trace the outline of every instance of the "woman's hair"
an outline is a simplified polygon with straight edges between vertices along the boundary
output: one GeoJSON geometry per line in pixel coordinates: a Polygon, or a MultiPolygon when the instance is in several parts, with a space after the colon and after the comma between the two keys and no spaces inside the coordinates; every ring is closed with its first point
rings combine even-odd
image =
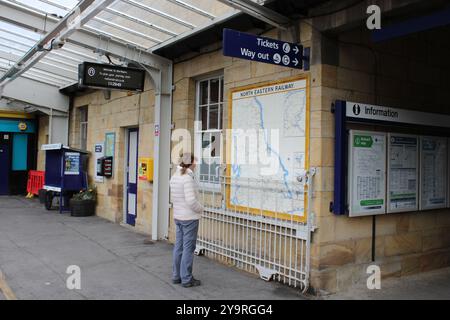
{"type": "Polygon", "coordinates": [[[195,160],[196,160],[194,155],[189,153],[185,153],[187,154],[183,154],[180,159],[180,167],[182,168],[181,171],[182,175],[185,175],[187,171],[187,169],[191,167],[195,160]]]}

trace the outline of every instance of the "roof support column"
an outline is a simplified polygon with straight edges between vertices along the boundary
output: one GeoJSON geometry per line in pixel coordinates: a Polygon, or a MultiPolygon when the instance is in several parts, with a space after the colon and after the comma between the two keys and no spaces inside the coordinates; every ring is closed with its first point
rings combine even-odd
{"type": "Polygon", "coordinates": [[[171,167],[171,135],[172,113],[172,84],[173,66],[170,64],[159,70],[149,69],[143,65],[142,66],[146,69],[152,80],[155,88],[155,112],[154,157],[154,172],[153,195],[152,226],[152,240],[156,241],[168,239],[169,223],[170,216],[169,211],[170,196],[169,195],[170,189],[169,185],[170,181],[171,167]]]}

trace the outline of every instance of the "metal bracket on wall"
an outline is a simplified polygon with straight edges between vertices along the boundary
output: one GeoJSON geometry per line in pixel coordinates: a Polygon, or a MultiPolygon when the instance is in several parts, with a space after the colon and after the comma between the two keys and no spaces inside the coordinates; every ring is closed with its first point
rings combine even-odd
{"type": "Polygon", "coordinates": [[[310,70],[311,63],[310,65],[311,52],[311,48],[307,47],[309,48],[304,48],[303,57],[303,62],[305,72],[310,70]]]}

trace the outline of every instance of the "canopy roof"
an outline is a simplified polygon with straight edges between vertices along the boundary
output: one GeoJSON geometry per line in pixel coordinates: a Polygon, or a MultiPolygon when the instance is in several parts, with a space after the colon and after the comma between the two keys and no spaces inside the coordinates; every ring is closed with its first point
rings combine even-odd
{"type": "MultiPolygon", "coordinates": [[[[162,44],[178,36],[208,24],[219,17],[229,14],[237,13],[237,10],[216,0],[116,0],[82,26],[82,30],[97,37],[101,42],[110,39],[119,42],[135,50],[151,52],[152,48],[162,44]]],[[[0,0],[0,5],[20,13],[29,14],[41,18],[41,28],[10,16],[0,13],[0,75],[12,67],[40,40],[49,32],[51,28],[78,6],[83,1],[73,0],[0,0]]],[[[30,69],[20,76],[60,88],[71,84],[77,81],[78,65],[84,61],[99,61],[108,62],[107,57],[102,57],[89,50],[71,43],[67,43],[60,49],[51,51],[30,69]]]]}

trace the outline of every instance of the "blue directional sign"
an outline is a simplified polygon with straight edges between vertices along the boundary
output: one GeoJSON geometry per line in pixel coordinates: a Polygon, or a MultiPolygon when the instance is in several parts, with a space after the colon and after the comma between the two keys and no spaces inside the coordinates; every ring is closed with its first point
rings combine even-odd
{"type": "Polygon", "coordinates": [[[303,46],[296,44],[240,32],[229,29],[224,29],[223,42],[224,40],[223,47],[224,55],[243,59],[265,63],[278,65],[286,67],[301,69],[303,68],[303,46]]]}

